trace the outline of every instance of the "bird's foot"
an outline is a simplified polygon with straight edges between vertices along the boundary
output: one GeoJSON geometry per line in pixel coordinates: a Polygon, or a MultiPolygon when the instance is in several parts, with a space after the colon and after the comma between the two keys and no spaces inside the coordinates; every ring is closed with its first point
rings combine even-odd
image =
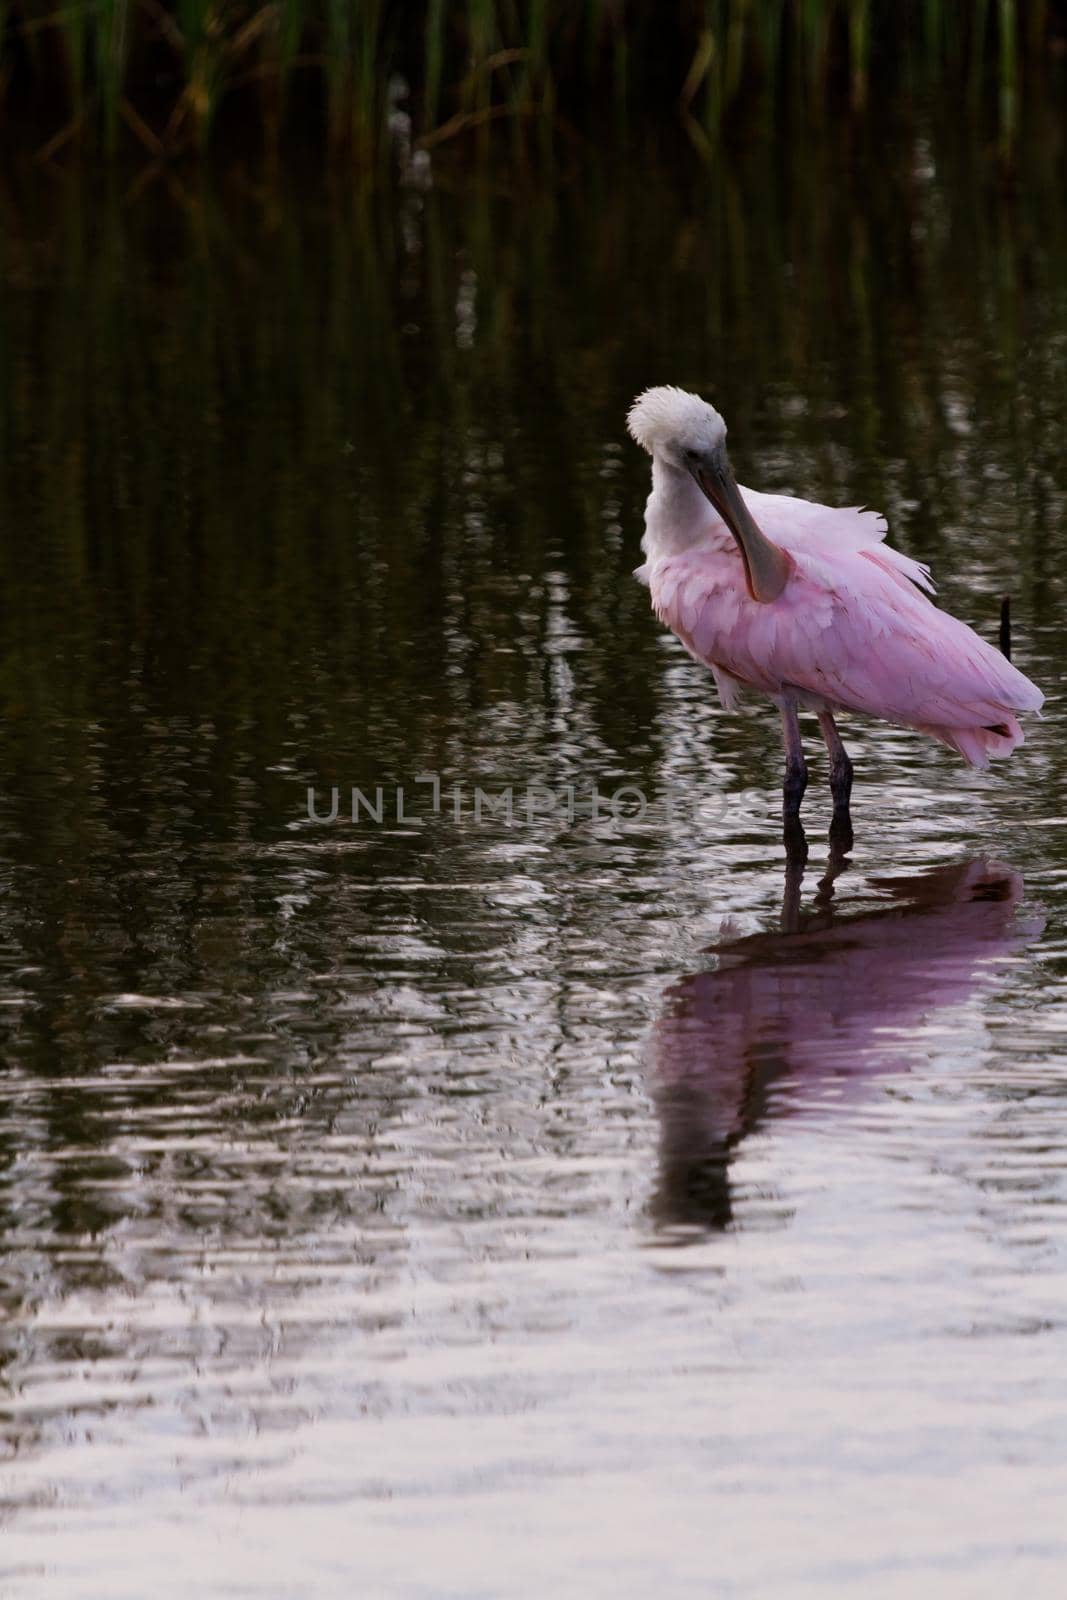
{"type": "Polygon", "coordinates": [[[783,828],[783,843],[785,850],[788,868],[794,871],[803,868],[808,858],[808,845],[806,835],[799,814],[785,817],[783,828]]]}
{"type": "Polygon", "coordinates": [[[842,807],[835,805],[828,835],[831,858],[839,860],[852,850],[854,843],[854,832],[848,804],[842,807]]]}
{"type": "Polygon", "coordinates": [[[786,820],[783,829],[783,842],[786,854],[786,867],[781,918],[781,931],[787,934],[797,933],[800,928],[801,897],[805,866],[808,858],[808,846],[803,826],[798,815],[786,820]]]}

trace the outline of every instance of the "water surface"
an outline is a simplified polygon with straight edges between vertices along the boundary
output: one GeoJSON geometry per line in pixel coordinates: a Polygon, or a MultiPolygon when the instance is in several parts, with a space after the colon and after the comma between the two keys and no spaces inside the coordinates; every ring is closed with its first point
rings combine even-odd
{"type": "Polygon", "coordinates": [[[1054,1595],[1062,1588],[1067,1254],[1063,567],[1067,229],[1052,154],[1036,149],[1008,185],[985,150],[908,128],[864,153],[750,148],[710,171],[682,158],[515,183],[451,173],[368,200],[333,186],[169,177],[105,193],[70,178],[9,180],[0,235],[0,1054],[0,1578],[19,1597],[648,1595],[1054,1595]],[[621,426],[632,393],[655,380],[705,389],[724,409],[742,482],[887,511],[896,544],[933,565],[943,602],[994,638],[1001,593],[1014,595],[1016,660],[1049,691],[1048,712],[1009,767],[978,775],[913,735],[850,722],[858,842],[847,861],[830,858],[820,762],[806,800],[810,862],[787,879],[777,820],[780,742],[773,714],[726,718],[705,675],[657,626],[632,578],[648,469],[621,426]],[[474,793],[574,792],[576,814],[474,815],[474,793]],[[627,785],[650,803],[593,820],[589,798],[627,785]],[[352,787],[382,798],[382,822],[345,817],[352,787]],[[308,786],[324,809],[336,784],[340,817],[309,821],[308,786]]]}

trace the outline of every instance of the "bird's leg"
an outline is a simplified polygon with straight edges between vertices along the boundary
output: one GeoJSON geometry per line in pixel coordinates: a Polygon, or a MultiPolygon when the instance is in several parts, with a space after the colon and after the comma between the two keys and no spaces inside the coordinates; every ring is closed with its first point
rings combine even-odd
{"type": "Polygon", "coordinates": [[[783,819],[787,825],[799,818],[800,808],[807,783],[807,769],[804,757],[798,714],[795,702],[787,699],[782,702],[781,709],[786,760],[783,788],[783,819]]]}
{"type": "Polygon", "coordinates": [[[842,742],[833,717],[829,710],[818,714],[819,725],[830,757],[830,784],[834,807],[834,823],[847,824],[850,820],[850,798],[853,780],[853,766],[842,742]]]}
{"type": "Polygon", "coordinates": [[[830,908],[834,895],[834,882],[849,865],[848,856],[853,844],[853,834],[850,820],[835,813],[829,832],[829,850],[824,874],[819,883],[814,902],[821,908],[830,908]]]}
{"type": "Polygon", "coordinates": [[[802,822],[798,814],[784,820],[783,839],[786,852],[786,866],[780,927],[783,933],[792,934],[799,932],[802,884],[808,855],[808,846],[802,822]]]}

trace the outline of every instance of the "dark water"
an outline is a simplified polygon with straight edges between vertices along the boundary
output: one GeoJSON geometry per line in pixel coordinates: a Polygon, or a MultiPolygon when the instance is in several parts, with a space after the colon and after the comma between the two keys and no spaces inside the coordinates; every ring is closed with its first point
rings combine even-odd
{"type": "Polygon", "coordinates": [[[1058,148],[1038,144],[1009,183],[982,144],[905,128],[871,149],[748,149],[709,173],[686,157],[609,169],[563,162],[553,182],[451,173],[368,200],[339,186],[171,176],[108,190],[40,173],[10,177],[0,199],[0,827],[0,1592],[22,1597],[702,1595],[1050,1596],[1062,1592],[1067,1279],[1067,1031],[1063,578],[1067,538],[1067,214],[1058,148]],[[786,883],[777,822],[780,741],[774,716],[724,717],[707,678],[656,625],[632,579],[648,470],[622,429],[633,392],[658,380],[704,389],[725,411],[742,482],[887,511],[895,544],[934,565],[943,603],[994,637],[1001,592],[1014,595],[1017,661],[1048,691],[1047,715],[1009,766],[976,775],[914,736],[857,723],[845,731],[858,767],[854,855],[828,868],[820,769],[806,803],[811,856],[803,883],[786,883]],[[308,785],[323,812],[339,787],[338,820],[308,820],[308,785]],[[353,785],[383,812],[346,820],[353,785]]]}

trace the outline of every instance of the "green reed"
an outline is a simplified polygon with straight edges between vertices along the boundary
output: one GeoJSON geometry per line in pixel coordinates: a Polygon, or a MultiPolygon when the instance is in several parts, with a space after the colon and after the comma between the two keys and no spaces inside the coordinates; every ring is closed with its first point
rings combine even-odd
{"type": "Polygon", "coordinates": [[[933,93],[991,106],[1004,150],[1014,142],[1025,85],[1061,70],[1067,29],[1067,0],[594,0],[203,0],[0,0],[0,120],[49,156],[78,139],[111,153],[128,144],[158,155],[300,134],[361,162],[374,162],[390,147],[390,106],[401,92],[414,139],[489,150],[508,126],[518,146],[552,131],[604,138],[607,130],[680,120],[703,149],[714,143],[727,120],[742,116],[768,126],[794,111],[816,120],[838,105],[862,115],[933,93]]]}

